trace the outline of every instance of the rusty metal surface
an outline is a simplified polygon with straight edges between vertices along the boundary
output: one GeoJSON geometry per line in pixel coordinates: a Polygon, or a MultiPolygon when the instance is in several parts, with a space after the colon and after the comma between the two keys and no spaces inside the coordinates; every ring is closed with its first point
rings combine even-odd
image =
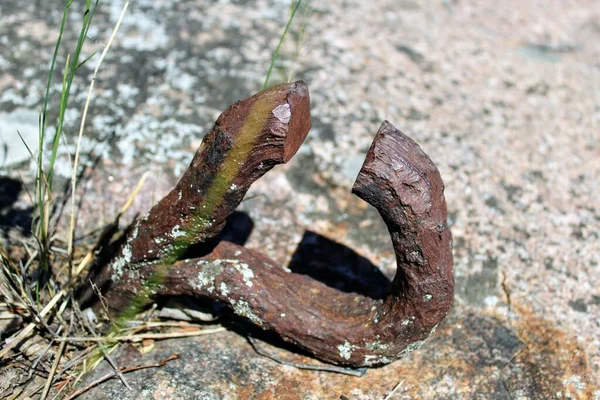
{"type": "MultiPolygon", "coordinates": [[[[225,222],[242,200],[250,185],[276,165],[285,162],[295,154],[310,129],[310,102],[308,88],[304,82],[278,85],[232,105],[221,114],[199,147],[189,167],[175,187],[143,217],[137,220],[127,233],[119,249],[106,265],[98,265],[90,274],[90,278],[103,290],[110,306],[117,313],[125,309],[133,299],[125,293],[135,293],[146,285],[139,274],[141,266],[148,263],[169,265],[181,258],[191,246],[206,242],[218,235],[224,226],[225,222]]],[[[94,295],[89,291],[82,295],[82,301],[87,301],[94,295]]]]}
{"type": "Polygon", "coordinates": [[[204,243],[218,234],[251,185],[275,164],[288,161],[302,143],[310,126],[309,95],[305,84],[301,82],[268,89],[229,107],[217,120],[215,126],[203,141],[190,166],[174,189],[129,231],[118,253],[92,281],[102,288],[109,307],[115,315],[125,312],[133,304],[148,304],[159,297],[181,295],[216,300],[231,308],[234,313],[308,351],[316,357],[329,362],[357,367],[387,364],[420,347],[447,314],[454,297],[453,265],[443,182],[435,165],[416,143],[386,121],[379,128],[352,191],[378,210],[389,230],[398,266],[390,292],[383,301],[352,293],[343,293],[305,275],[290,273],[262,254],[225,241],[220,241],[206,257],[187,259],[172,266],[173,261],[185,259],[187,248],[204,243]],[[158,282],[158,290],[149,289],[158,282]]]}

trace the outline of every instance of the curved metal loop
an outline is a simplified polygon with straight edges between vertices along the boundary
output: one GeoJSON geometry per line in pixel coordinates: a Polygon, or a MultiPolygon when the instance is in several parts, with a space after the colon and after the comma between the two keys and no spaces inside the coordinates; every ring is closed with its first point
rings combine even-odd
{"type": "MultiPolygon", "coordinates": [[[[389,295],[382,301],[351,293],[343,293],[305,275],[290,273],[261,253],[227,242],[220,242],[206,257],[165,263],[163,259],[156,262],[142,262],[132,269],[131,259],[113,289],[119,296],[108,303],[115,310],[122,309],[125,299],[131,299],[139,288],[138,282],[148,281],[160,270],[163,281],[151,295],[183,295],[208,297],[228,305],[235,313],[264,328],[277,332],[282,338],[307,350],[318,358],[337,364],[356,366],[370,366],[386,364],[417,348],[434,330],[447,313],[452,303],[454,290],[453,265],[443,182],[435,165],[414,141],[385,121],[377,133],[353,188],[353,192],[378,210],[389,230],[397,261],[397,271],[389,295]]],[[[265,158],[271,158],[269,166],[286,161],[296,152],[310,126],[308,91],[304,83],[298,82],[271,89],[230,107],[220,118],[177,187],[138,226],[139,231],[144,226],[146,238],[138,243],[138,260],[147,260],[150,241],[166,235],[165,229],[154,230],[145,221],[160,220],[161,212],[168,208],[170,216],[181,213],[173,197],[206,201],[210,190],[194,181],[203,172],[201,182],[219,180],[218,172],[227,164],[227,157],[243,142],[244,122],[233,124],[228,121],[234,113],[240,121],[257,120],[262,121],[246,157],[231,176],[235,186],[224,192],[224,198],[214,208],[210,221],[222,221],[200,232],[194,230],[195,240],[203,240],[219,231],[226,217],[235,210],[250,184],[264,173],[265,158]],[[275,139],[285,144],[276,151],[263,151],[275,139]],[[256,103],[270,98],[256,111],[256,103]]],[[[173,241],[173,226],[187,221],[167,220],[173,241]]],[[[115,260],[110,268],[115,275],[115,260]]],[[[128,245],[140,239],[136,235],[128,245]]],[[[189,211],[191,200],[184,204],[189,211]]]]}

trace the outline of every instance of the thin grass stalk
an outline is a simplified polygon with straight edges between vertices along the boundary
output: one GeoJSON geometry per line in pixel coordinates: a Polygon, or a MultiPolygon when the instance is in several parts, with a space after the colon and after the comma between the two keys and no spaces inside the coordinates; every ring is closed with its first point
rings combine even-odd
{"type": "Polygon", "coordinates": [[[95,1],[94,8],[91,8],[91,0],[86,0],[86,4],[83,21],[78,40],[75,51],[73,55],[66,86],[63,90],[63,96],[61,99],[60,112],[56,131],[53,140],[52,152],[49,162],[50,162],[48,170],[48,181],[49,185],[48,190],[52,192],[52,187],[54,172],[54,167],[57,156],[64,120],[64,115],[67,109],[71,88],[75,73],[79,64],[79,57],[93,17],[95,13],[97,6],[99,0],[95,1]]]}
{"type": "MultiPolygon", "coordinates": [[[[72,185],[71,193],[72,197],[68,246],[68,250],[69,262],[71,262],[73,254],[73,246],[75,226],[75,208],[77,177],[77,170],[79,158],[81,141],[84,129],[90,102],[95,83],[95,80],[101,64],[105,57],[119,29],[129,4],[127,0],[124,5],[118,20],[112,32],[107,44],[104,48],[101,54],[92,76],[81,120],[72,172],[72,177],[71,181],[72,185]]],[[[72,267],[69,272],[72,273],[72,267]]]]}
{"type": "MultiPolygon", "coordinates": [[[[45,176],[43,169],[43,147],[45,139],[45,132],[50,89],[54,72],[59,49],[61,44],[69,9],[73,0],[69,0],[65,6],[63,13],[59,34],[52,57],[45,93],[43,105],[40,115],[39,120],[38,149],[36,183],[37,205],[39,216],[38,227],[39,225],[39,221],[45,220],[44,213],[45,213],[43,205],[44,201],[44,189],[42,176],[45,176]]],[[[37,228],[31,230],[40,234],[37,228]]]]}
{"type": "Polygon", "coordinates": [[[303,41],[307,23],[309,13],[308,12],[310,8],[310,0],[308,0],[304,8],[300,30],[298,38],[296,45],[296,51],[292,60],[292,63],[289,70],[287,82],[291,82],[292,78],[299,55],[302,49],[301,45],[303,41]]]}
{"type": "MultiPolygon", "coordinates": [[[[39,217],[37,226],[34,231],[40,245],[40,263],[41,271],[49,271],[49,243],[50,221],[52,198],[52,190],[55,164],[58,153],[58,149],[63,129],[64,118],[75,73],[79,66],[78,61],[92,18],[95,13],[99,0],[95,2],[94,8],[91,8],[92,0],[87,0],[82,24],[73,58],[68,54],[63,76],[59,114],[55,133],[53,139],[52,149],[49,160],[49,165],[45,173],[43,163],[43,148],[45,141],[45,134],[50,88],[64,29],[69,8],[72,4],[72,0],[68,0],[63,13],[59,35],[51,63],[51,69],[47,84],[43,108],[40,116],[39,149],[36,181],[37,197],[37,204],[39,217]]],[[[38,293],[40,282],[36,284],[38,293]]]]}
{"type": "Polygon", "coordinates": [[[294,18],[295,14],[303,0],[299,0],[295,5],[292,11],[287,23],[281,36],[278,44],[272,56],[271,62],[263,85],[263,90],[267,88],[271,75],[281,47],[294,18]]]}

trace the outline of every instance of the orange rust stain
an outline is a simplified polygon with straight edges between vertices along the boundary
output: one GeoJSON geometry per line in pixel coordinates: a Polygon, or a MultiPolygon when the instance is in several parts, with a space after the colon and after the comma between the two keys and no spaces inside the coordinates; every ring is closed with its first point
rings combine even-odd
{"type": "Polygon", "coordinates": [[[513,325],[515,330],[525,345],[524,350],[517,355],[515,361],[529,368],[534,368],[538,370],[538,386],[542,392],[550,394],[561,393],[563,398],[592,399],[600,389],[597,379],[593,375],[589,365],[588,357],[582,345],[572,336],[543,319],[537,317],[530,311],[518,305],[512,307],[520,316],[519,321],[513,325]]]}

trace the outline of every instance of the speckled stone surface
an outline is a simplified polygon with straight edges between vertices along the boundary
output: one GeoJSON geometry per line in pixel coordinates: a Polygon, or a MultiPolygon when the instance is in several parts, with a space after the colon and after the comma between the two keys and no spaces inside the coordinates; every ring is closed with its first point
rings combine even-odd
{"type": "MultiPolygon", "coordinates": [[[[87,393],[86,398],[381,399],[401,382],[392,399],[567,398],[600,399],[600,129],[600,1],[573,2],[520,1],[494,2],[382,0],[313,2],[293,78],[306,80],[311,89],[313,128],[304,146],[288,165],[272,171],[252,189],[242,208],[255,222],[247,246],[260,249],[286,266],[308,230],[346,245],[376,265],[390,278],[395,270],[388,235],[376,212],[348,193],[379,124],[385,118],[417,141],[436,163],[444,180],[453,235],[457,289],[454,309],[439,330],[420,350],[386,367],[371,370],[362,378],[296,370],[258,356],[240,334],[231,332],[205,337],[158,342],[154,351],[143,356],[123,347],[119,357],[122,366],[148,363],[178,352],[182,357],[164,367],[128,374],[133,393],[114,380],[87,393]]],[[[84,193],[78,225],[82,232],[91,231],[114,216],[143,172],[153,172],[130,213],[145,211],[173,185],[218,114],[231,103],[259,90],[290,8],[285,1],[146,1],[132,2],[120,32],[101,69],[83,143],[83,161],[89,173],[80,188],[84,193]]],[[[16,178],[17,169],[30,180],[32,165],[18,144],[15,128],[34,144],[47,70],[62,10],[56,3],[1,0],[0,11],[0,173],[16,178]]],[[[120,0],[101,3],[84,53],[100,52],[121,9],[120,0]]],[[[82,68],[67,116],[67,142],[72,146],[95,57],[82,68]]],[[[275,71],[275,80],[286,79],[296,47],[290,40],[275,71]]],[[[66,179],[71,171],[64,151],[56,172],[66,179]]],[[[311,360],[283,349],[269,349],[298,362],[311,360]]],[[[66,35],[71,44],[77,33],[75,9],[66,35]]],[[[85,380],[90,381],[107,371],[100,368],[85,380]]],[[[61,89],[57,79],[51,90],[61,89]]],[[[12,206],[27,209],[24,202],[12,206]]]]}

